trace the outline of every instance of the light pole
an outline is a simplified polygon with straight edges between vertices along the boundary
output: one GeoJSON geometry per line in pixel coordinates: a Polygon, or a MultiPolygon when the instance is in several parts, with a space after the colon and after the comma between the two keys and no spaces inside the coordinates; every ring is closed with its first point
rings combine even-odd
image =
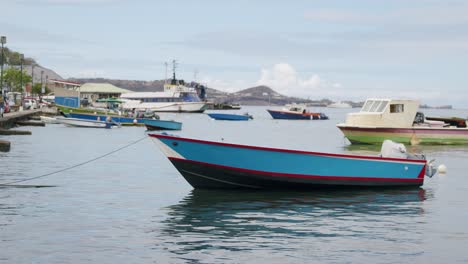
{"type": "Polygon", "coordinates": [[[3,73],[4,55],[4,44],[6,44],[6,36],[2,36],[0,37],[1,47],[1,67],[0,72],[1,70],[0,77],[0,88],[3,94],[3,73]]]}
{"type": "Polygon", "coordinates": [[[20,66],[21,73],[20,77],[21,89],[21,93],[23,93],[23,68],[24,58],[24,54],[20,54],[20,62],[21,68],[20,66]]]}
{"type": "Polygon", "coordinates": [[[32,73],[31,86],[30,96],[32,97],[33,93],[34,81],[34,62],[31,62],[31,69],[32,73]]]}
{"type": "Polygon", "coordinates": [[[44,72],[45,71],[41,70],[41,93],[43,93],[44,86],[43,81],[43,76],[44,72]]]}

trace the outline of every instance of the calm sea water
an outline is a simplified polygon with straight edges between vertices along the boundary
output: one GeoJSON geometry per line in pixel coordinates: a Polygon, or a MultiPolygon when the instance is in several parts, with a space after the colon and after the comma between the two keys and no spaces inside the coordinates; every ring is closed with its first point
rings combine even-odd
{"type": "MultiPolygon", "coordinates": [[[[408,147],[410,152],[423,152],[448,167],[448,174],[426,179],[423,188],[373,191],[312,191],[308,192],[252,191],[209,191],[193,190],[151,140],[146,139],[123,150],[90,163],[47,177],[24,183],[30,187],[0,187],[0,263],[290,263],[468,263],[466,250],[468,243],[468,147],[456,146],[408,147]]],[[[249,112],[255,119],[247,122],[213,121],[203,114],[165,114],[162,118],[183,121],[183,130],[173,134],[219,141],[275,147],[339,153],[378,154],[379,148],[349,146],[335,125],[344,120],[346,113],[358,109],[316,109],[327,113],[332,119],[327,121],[273,121],[263,107],[244,107],[239,112],[249,112]]],[[[127,127],[109,130],[74,128],[57,125],[20,128],[32,131],[32,136],[10,136],[6,138],[13,143],[9,153],[0,153],[0,183],[41,175],[75,165],[110,152],[144,137],[146,129],[139,127],[127,127]]],[[[432,110],[432,114],[447,116],[468,116],[468,111],[444,110],[432,110]]]]}

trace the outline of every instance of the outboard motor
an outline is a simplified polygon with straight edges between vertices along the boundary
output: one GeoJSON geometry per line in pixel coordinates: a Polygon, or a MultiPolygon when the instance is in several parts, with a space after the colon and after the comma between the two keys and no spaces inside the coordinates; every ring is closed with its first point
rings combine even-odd
{"type": "Polygon", "coordinates": [[[322,113],[320,113],[320,119],[324,120],[328,120],[329,118],[326,114],[322,113]]]}
{"type": "Polygon", "coordinates": [[[425,156],[422,154],[408,154],[404,144],[394,142],[390,140],[384,140],[381,150],[381,157],[389,158],[412,159],[422,160],[426,160],[426,167],[425,176],[432,177],[437,171],[434,164],[434,159],[427,161],[425,156]]]}
{"type": "Polygon", "coordinates": [[[407,159],[408,157],[406,149],[404,145],[404,144],[394,142],[390,140],[384,140],[381,150],[381,156],[385,158],[394,158],[407,159]]]}

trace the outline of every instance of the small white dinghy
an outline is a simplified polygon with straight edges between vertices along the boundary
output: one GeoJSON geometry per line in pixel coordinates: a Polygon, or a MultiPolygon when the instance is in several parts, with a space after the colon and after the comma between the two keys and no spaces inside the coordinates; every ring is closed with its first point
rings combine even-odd
{"type": "Polygon", "coordinates": [[[99,128],[111,128],[114,126],[118,126],[118,124],[114,122],[99,121],[82,119],[77,118],[57,117],[56,120],[58,123],[70,126],[78,127],[99,128]]]}

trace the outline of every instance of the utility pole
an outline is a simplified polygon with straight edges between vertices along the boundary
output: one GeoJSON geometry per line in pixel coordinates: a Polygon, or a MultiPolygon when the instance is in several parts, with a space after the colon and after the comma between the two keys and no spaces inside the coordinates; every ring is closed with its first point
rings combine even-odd
{"type": "Polygon", "coordinates": [[[33,94],[34,80],[34,62],[31,62],[31,67],[32,71],[31,75],[32,73],[31,88],[30,94],[31,98],[33,94]]]}
{"type": "Polygon", "coordinates": [[[3,73],[4,55],[4,44],[6,44],[6,36],[2,36],[0,37],[1,47],[1,62],[0,85],[0,89],[3,94],[3,73]]]}
{"type": "Polygon", "coordinates": [[[43,78],[44,70],[41,70],[41,94],[44,93],[44,87],[43,78]]]}
{"type": "Polygon", "coordinates": [[[21,87],[21,93],[23,93],[23,68],[24,58],[24,54],[20,54],[20,63],[21,67],[20,65],[21,73],[20,77],[21,87]]]}

